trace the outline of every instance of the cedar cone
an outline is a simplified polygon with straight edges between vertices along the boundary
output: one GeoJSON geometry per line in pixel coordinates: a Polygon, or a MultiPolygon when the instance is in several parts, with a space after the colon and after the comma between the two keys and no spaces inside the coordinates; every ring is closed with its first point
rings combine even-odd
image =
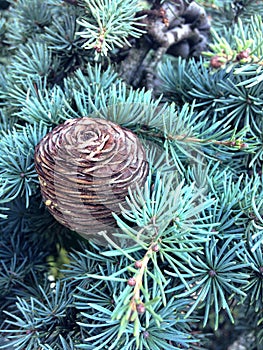
{"type": "Polygon", "coordinates": [[[120,213],[120,204],[125,205],[125,198],[128,194],[128,187],[134,189],[137,184],[142,187],[148,174],[148,164],[143,147],[136,135],[130,131],[112,122],[103,119],[83,117],[69,120],[63,124],[56,127],[42,139],[36,147],[35,154],[36,170],[39,176],[42,197],[48,209],[58,222],[88,238],[96,237],[96,233],[105,230],[110,232],[110,228],[117,226],[111,212],[120,213]]]}

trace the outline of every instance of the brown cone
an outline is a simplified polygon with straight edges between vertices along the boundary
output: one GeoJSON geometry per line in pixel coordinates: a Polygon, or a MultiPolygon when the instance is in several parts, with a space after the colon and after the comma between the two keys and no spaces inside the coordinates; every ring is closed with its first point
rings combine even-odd
{"type": "Polygon", "coordinates": [[[120,213],[120,204],[125,204],[125,198],[128,194],[128,187],[135,188],[137,184],[142,187],[148,174],[148,165],[143,147],[135,134],[128,130],[123,128],[112,122],[102,119],[85,117],[67,121],[63,124],[56,127],[42,139],[36,147],[35,154],[36,171],[38,172],[43,199],[51,214],[63,225],[87,237],[103,230],[108,230],[116,224],[111,212],[120,213]]]}

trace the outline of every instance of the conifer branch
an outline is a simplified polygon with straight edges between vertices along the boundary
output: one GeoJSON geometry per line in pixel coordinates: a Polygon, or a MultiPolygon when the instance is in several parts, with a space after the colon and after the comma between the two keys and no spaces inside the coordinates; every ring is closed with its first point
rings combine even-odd
{"type": "Polygon", "coordinates": [[[246,347],[262,349],[263,339],[263,286],[263,200],[263,64],[262,25],[263,2],[250,0],[203,1],[166,0],[0,0],[0,331],[0,349],[21,349],[70,350],[74,349],[147,350],[211,349],[218,346],[230,349],[238,347],[249,334],[246,347]],[[53,205],[61,194],[60,211],[53,205]],[[38,180],[35,159],[43,179],[38,180]],[[100,121],[101,128],[86,129],[100,121]],[[119,129],[126,137],[114,134],[119,129]]]}
{"type": "Polygon", "coordinates": [[[139,271],[135,275],[133,278],[134,280],[134,286],[133,295],[130,302],[130,307],[132,311],[132,312],[136,311],[138,305],[142,305],[141,303],[140,292],[143,282],[144,275],[148,267],[148,264],[152,256],[152,254],[156,253],[158,249],[158,240],[155,242],[151,243],[147,251],[141,260],[135,262],[135,267],[139,268],[139,271]]]}

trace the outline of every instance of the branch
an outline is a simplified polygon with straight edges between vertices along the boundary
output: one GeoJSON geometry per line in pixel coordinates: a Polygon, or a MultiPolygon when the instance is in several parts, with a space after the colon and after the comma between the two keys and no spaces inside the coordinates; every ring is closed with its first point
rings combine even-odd
{"type": "Polygon", "coordinates": [[[152,6],[151,10],[140,11],[137,15],[142,18],[141,21],[145,26],[146,34],[137,39],[120,65],[119,73],[127,83],[135,87],[145,84],[148,89],[154,89],[154,81],[156,69],[158,64],[166,53],[176,56],[181,56],[186,58],[192,56],[199,56],[206,48],[206,42],[208,33],[210,28],[210,24],[203,8],[194,2],[188,3],[188,1],[181,1],[180,5],[172,1],[164,1],[161,7],[157,2],[152,6]]]}
{"type": "Polygon", "coordinates": [[[248,144],[244,142],[243,141],[242,139],[238,138],[231,137],[230,139],[224,140],[219,140],[193,137],[182,134],[175,134],[177,135],[168,134],[166,135],[160,132],[154,132],[154,130],[148,130],[150,129],[146,127],[148,126],[142,126],[139,131],[137,128],[137,132],[142,133],[140,134],[145,134],[155,139],[165,140],[163,139],[165,139],[172,142],[173,141],[180,141],[185,143],[185,144],[189,143],[200,144],[204,145],[205,144],[209,144],[229,147],[231,148],[244,149],[248,148],[248,144]]]}
{"type": "Polygon", "coordinates": [[[142,260],[138,261],[135,262],[135,266],[139,268],[139,270],[135,277],[133,278],[134,288],[133,292],[133,296],[130,302],[130,307],[133,313],[136,309],[138,311],[138,306],[140,306],[141,310],[142,311],[142,307],[140,295],[140,289],[141,291],[143,277],[147,267],[149,261],[152,256],[152,254],[158,251],[158,242],[153,242],[150,246],[143,258],[142,260]]]}

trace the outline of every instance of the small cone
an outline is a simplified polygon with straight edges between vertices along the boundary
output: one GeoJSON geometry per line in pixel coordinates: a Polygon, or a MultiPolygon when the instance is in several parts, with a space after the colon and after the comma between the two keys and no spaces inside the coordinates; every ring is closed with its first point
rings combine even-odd
{"type": "Polygon", "coordinates": [[[88,238],[101,231],[108,231],[116,225],[111,212],[120,213],[120,204],[125,205],[125,198],[128,194],[128,187],[135,188],[137,184],[142,187],[148,174],[148,164],[143,147],[136,135],[114,123],[103,119],[84,117],[67,121],[63,124],[56,127],[42,139],[36,147],[35,154],[35,163],[40,183],[43,199],[51,214],[62,224],[88,238]]]}

